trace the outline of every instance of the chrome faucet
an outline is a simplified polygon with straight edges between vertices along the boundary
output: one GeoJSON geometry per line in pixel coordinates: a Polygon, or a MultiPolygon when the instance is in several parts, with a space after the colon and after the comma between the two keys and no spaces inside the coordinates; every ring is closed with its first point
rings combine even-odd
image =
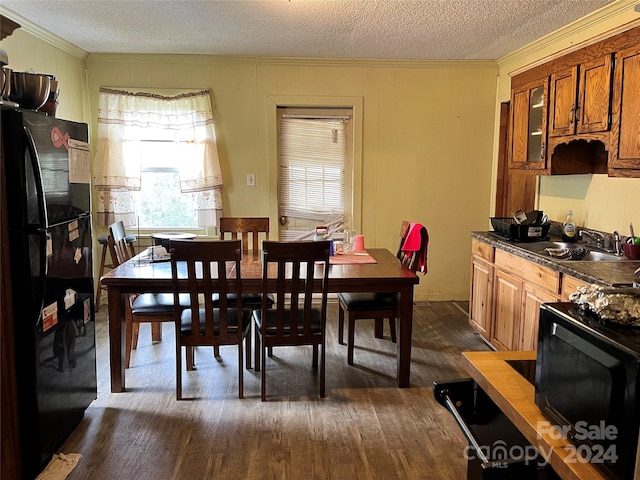
{"type": "Polygon", "coordinates": [[[615,253],[617,255],[621,255],[622,253],[622,248],[621,239],[619,234],[616,230],[613,233],[613,238],[615,253]]]}
{"type": "Polygon", "coordinates": [[[583,236],[585,235],[595,241],[595,246],[598,248],[603,248],[605,239],[604,235],[598,232],[593,231],[585,229],[578,230],[578,235],[579,239],[583,240],[583,236]]]}

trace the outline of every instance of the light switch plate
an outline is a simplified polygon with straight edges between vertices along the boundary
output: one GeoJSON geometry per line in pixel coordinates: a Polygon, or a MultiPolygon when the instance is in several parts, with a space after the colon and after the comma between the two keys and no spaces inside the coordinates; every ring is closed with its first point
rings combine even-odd
{"type": "Polygon", "coordinates": [[[247,174],[247,186],[254,186],[256,185],[256,181],[255,174],[247,174]]]}

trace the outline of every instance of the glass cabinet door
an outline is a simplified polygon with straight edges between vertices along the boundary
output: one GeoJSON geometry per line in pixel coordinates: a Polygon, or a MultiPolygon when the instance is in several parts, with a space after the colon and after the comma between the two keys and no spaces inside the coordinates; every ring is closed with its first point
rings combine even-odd
{"type": "Polygon", "coordinates": [[[548,79],[543,79],[512,90],[511,101],[512,108],[510,138],[510,157],[509,162],[510,168],[530,170],[546,169],[546,153],[547,115],[548,79]]]}

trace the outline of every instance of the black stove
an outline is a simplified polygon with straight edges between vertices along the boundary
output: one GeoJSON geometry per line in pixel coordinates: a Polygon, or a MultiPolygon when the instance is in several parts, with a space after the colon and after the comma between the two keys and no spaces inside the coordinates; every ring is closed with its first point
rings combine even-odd
{"type": "Polygon", "coordinates": [[[507,365],[508,364],[528,381],[530,384],[535,385],[535,380],[536,360],[506,360],[507,365]]]}

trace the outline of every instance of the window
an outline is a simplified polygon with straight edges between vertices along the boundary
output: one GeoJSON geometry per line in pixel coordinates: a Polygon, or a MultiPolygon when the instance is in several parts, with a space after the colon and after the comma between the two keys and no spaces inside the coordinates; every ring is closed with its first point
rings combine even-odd
{"type": "Polygon", "coordinates": [[[278,190],[279,202],[279,215],[287,220],[280,232],[281,239],[295,239],[308,238],[312,235],[316,225],[322,224],[329,226],[329,233],[344,230],[345,216],[345,187],[348,169],[349,147],[350,111],[331,112],[321,109],[308,109],[303,113],[290,109],[279,109],[279,186],[278,190]]]}
{"type": "Polygon", "coordinates": [[[215,138],[210,100],[208,91],[186,92],[171,96],[148,92],[130,92],[101,88],[98,117],[98,150],[96,154],[96,173],[94,183],[99,193],[97,215],[98,224],[106,226],[121,219],[127,226],[136,225],[145,230],[188,229],[193,230],[208,226],[215,226],[222,213],[221,193],[222,180],[215,138]]]}
{"type": "Polygon", "coordinates": [[[193,229],[198,227],[193,195],[180,192],[180,172],[178,162],[179,145],[173,142],[159,141],[140,141],[140,148],[142,152],[140,170],[141,187],[139,191],[132,192],[135,211],[138,217],[140,228],[145,229],[177,229],[186,228],[193,229]]]}

